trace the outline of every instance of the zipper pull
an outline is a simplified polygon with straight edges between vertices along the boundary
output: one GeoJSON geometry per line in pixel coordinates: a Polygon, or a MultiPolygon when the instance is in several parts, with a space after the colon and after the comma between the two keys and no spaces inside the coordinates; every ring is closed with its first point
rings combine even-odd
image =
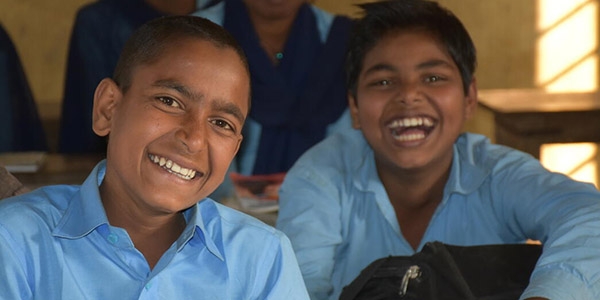
{"type": "Polygon", "coordinates": [[[404,275],[402,279],[401,286],[399,291],[399,295],[402,296],[406,295],[407,290],[408,286],[410,280],[418,278],[421,274],[420,267],[416,265],[413,265],[408,268],[404,275]]]}

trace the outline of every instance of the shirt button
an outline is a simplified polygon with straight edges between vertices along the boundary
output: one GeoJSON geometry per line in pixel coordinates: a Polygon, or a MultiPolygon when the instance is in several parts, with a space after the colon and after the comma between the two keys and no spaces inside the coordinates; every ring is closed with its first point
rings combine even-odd
{"type": "Polygon", "coordinates": [[[145,289],[148,290],[152,287],[152,283],[148,282],[150,283],[148,283],[145,285],[145,289]]]}
{"type": "Polygon", "coordinates": [[[116,244],[119,239],[117,235],[112,233],[108,235],[107,240],[112,244],[116,244]]]}

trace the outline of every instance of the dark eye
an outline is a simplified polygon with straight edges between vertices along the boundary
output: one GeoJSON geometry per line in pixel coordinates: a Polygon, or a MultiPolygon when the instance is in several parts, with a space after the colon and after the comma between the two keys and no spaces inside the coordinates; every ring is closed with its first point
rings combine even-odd
{"type": "Polygon", "coordinates": [[[431,76],[426,77],[425,81],[431,83],[437,82],[442,80],[441,76],[433,75],[431,76]]]}
{"type": "Polygon", "coordinates": [[[227,122],[223,120],[219,119],[213,119],[215,120],[211,120],[211,124],[212,123],[217,126],[224,129],[233,131],[233,127],[227,122]]]}
{"type": "Polygon", "coordinates": [[[383,87],[388,86],[392,84],[392,81],[387,79],[379,79],[381,80],[376,80],[372,81],[369,85],[375,87],[383,87]]]}
{"type": "Polygon", "coordinates": [[[158,97],[157,99],[162,102],[166,105],[172,107],[180,107],[180,105],[177,101],[172,98],[162,96],[164,97],[158,97]]]}

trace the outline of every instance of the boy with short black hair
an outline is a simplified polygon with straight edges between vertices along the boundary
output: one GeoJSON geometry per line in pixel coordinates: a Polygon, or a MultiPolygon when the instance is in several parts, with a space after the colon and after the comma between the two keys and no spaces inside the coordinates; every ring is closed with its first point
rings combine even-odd
{"type": "Polygon", "coordinates": [[[329,138],[305,153],[287,175],[280,192],[280,209],[277,225],[291,240],[312,299],[337,299],[343,287],[350,283],[371,261],[391,255],[412,255],[430,241],[467,246],[472,245],[522,243],[529,239],[542,241],[544,250],[521,299],[600,299],[600,194],[594,186],[574,181],[563,175],[550,172],[529,155],[500,145],[493,145],[483,136],[461,132],[465,121],[473,115],[477,105],[477,91],[474,73],[476,62],[475,48],[465,28],[451,12],[430,1],[404,0],[362,4],[366,16],[359,21],[350,43],[347,64],[350,107],[354,129],[329,138]]]}
{"type": "Polygon", "coordinates": [[[114,80],[106,79],[99,83],[94,99],[93,130],[100,136],[110,135],[106,160],[99,163],[82,186],[50,186],[0,202],[0,299],[304,299],[308,298],[289,240],[280,232],[252,218],[206,198],[221,183],[242,139],[241,130],[248,112],[250,90],[249,71],[244,54],[232,37],[220,27],[204,19],[190,16],[160,18],[148,23],[135,32],[125,46],[115,72],[114,80]]]}

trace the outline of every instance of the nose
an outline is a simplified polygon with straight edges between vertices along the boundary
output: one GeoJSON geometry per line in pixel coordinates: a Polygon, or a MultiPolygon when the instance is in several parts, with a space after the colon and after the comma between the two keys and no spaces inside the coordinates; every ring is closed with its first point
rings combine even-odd
{"type": "Polygon", "coordinates": [[[396,100],[400,102],[401,104],[406,105],[410,105],[422,102],[425,96],[421,89],[420,84],[413,82],[404,82],[401,86],[398,90],[399,90],[396,96],[396,100]]]}
{"type": "Polygon", "coordinates": [[[176,132],[176,136],[179,141],[184,145],[186,151],[190,153],[194,153],[199,152],[204,150],[207,145],[208,131],[208,122],[204,120],[201,116],[190,116],[183,119],[180,125],[180,129],[176,132]]]}

